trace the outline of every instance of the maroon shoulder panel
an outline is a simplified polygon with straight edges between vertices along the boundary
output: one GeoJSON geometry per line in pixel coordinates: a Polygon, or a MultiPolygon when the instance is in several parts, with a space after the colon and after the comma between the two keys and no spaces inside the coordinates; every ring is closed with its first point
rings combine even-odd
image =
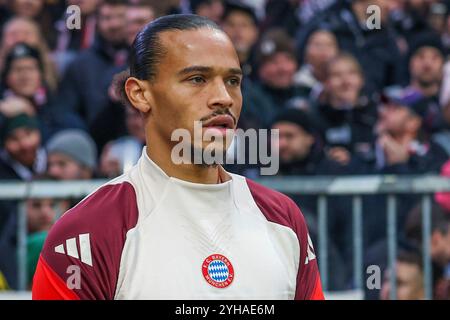
{"type": "Polygon", "coordinates": [[[300,246],[300,260],[297,278],[297,284],[295,300],[323,299],[323,295],[320,282],[320,278],[316,259],[308,259],[308,250],[314,254],[312,246],[308,244],[308,229],[303,215],[295,202],[285,195],[247,179],[247,183],[251,193],[257,205],[268,221],[282,225],[290,228],[296,233],[300,246]]]}
{"type": "MultiPolygon", "coordinates": [[[[121,256],[125,241],[127,231],[136,225],[138,217],[138,211],[135,192],[133,187],[128,181],[120,184],[103,186],[75,207],[62,216],[52,228],[46,240],[41,256],[45,263],[80,299],[113,299],[115,293],[119,271],[121,256]],[[80,275],[79,280],[75,278],[80,275]]],[[[33,284],[33,291],[40,286],[52,286],[51,281],[33,284]]],[[[46,289],[39,288],[40,292],[46,289]]],[[[35,276],[35,281],[40,278],[35,276]]]]}

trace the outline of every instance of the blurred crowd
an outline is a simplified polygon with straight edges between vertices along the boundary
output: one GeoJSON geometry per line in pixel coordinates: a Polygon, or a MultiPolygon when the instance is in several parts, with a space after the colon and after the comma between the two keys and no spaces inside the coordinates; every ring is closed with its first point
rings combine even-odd
{"type": "MultiPolygon", "coordinates": [[[[163,15],[177,13],[193,13],[208,17],[220,25],[235,45],[244,75],[242,85],[243,107],[238,126],[243,129],[279,129],[279,140],[272,143],[279,148],[280,162],[279,176],[352,175],[386,174],[405,175],[437,174],[450,175],[450,1],[423,0],[168,0],[0,0],[0,180],[75,180],[116,177],[133,165],[140,156],[145,140],[142,117],[135,109],[122,103],[117,89],[122,73],[127,70],[128,50],[138,32],[145,24],[163,15]],[[79,16],[79,25],[72,22],[79,16]]],[[[389,299],[389,277],[397,277],[399,299],[423,299],[424,295],[420,197],[402,194],[398,200],[399,253],[395,274],[387,269],[386,228],[386,196],[379,195],[363,197],[364,266],[377,265],[383,270],[381,290],[366,290],[365,297],[369,299],[389,299]]],[[[348,290],[354,288],[352,273],[353,260],[351,198],[331,197],[328,202],[330,290],[348,290]]],[[[434,299],[450,299],[450,194],[440,193],[433,196],[431,244],[434,299]]],[[[47,232],[59,216],[79,200],[27,199],[28,245],[27,269],[29,284],[47,232]]],[[[17,289],[17,202],[0,201],[0,289],[17,289]]],[[[291,195],[307,218],[313,240],[317,243],[317,200],[315,196],[291,195]]],[[[227,169],[251,178],[257,177],[257,165],[238,165],[227,169]]]]}

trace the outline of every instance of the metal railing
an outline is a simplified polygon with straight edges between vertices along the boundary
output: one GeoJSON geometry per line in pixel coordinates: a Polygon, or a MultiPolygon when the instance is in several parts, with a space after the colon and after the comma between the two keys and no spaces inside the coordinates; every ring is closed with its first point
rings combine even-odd
{"type": "MultiPolygon", "coordinates": [[[[395,270],[397,251],[397,196],[403,194],[416,194],[422,196],[422,241],[425,295],[426,299],[432,299],[432,268],[430,252],[431,220],[431,197],[436,192],[450,192],[450,179],[437,176],[428,175],[424,176],[381,176],[313,177],[264,177],[255,181],[284,193],[306,195],[317,195],[318,221],[318,227],[319,267],[324,291],[328,291],[329,279],[328,252],[328,223],[327,200],[330,196],[344,195],[352,197],[353,241],[354,258],[353,263],[353,279],[357,290],[363,290],[364,286],[363,253],[363,226],[362,221],[364,212],[362,196],[383,194],[387,196],[387,219],[388,265],[391,270],[395,270]]],[[[18,282],[20,290],[24,290],[26,286],[26,256],[27,218],[25,204],[25,200],[31,198],[52,198],[57,199],[82,198],[104,184],[107,180],[90,180],[92,181],[50,182],[45,181],[33,182],[0,182],[0,200],[16,200],[20,201],[18,213],[19,217],[17,230],[18,238],[18,282]]],[[[390,277],[391,292],[391,299],[396,299],[396,277],[390,277]]]]}

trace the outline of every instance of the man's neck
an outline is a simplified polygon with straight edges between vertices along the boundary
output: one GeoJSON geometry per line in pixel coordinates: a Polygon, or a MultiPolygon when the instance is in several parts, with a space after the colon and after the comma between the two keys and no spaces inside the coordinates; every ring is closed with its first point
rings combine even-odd
{"type": "Polygon", "coordinates": [[[426,97],[430,97],[438,94],[440,88],[440,84],[438,83],[431,84],[427,86],[424,86],[422,85],[417,81],[412,80],[411,85],[414,88],[419,91],[422,95],[426,97]]]}
{"type": "Polygon", "coordinates": [[[220,165],[213,166],[209,165],[185,164],[175,164],[171,158],[171,149],[168,145],[158,146],[153,143],[151,144],[148,143],[146,148],[148,157],[170,177],[174,177],[178,179],[190,182],[204,184],[215,184],[229,180],[229,178],[221,167],[220,165]]]}

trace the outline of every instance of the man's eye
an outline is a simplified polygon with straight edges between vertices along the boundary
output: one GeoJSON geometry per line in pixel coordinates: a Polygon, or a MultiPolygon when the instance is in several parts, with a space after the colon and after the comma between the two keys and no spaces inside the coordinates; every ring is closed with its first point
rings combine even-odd
{"type": "Polygon", "coordinates": [[[242,81],[238,78],[232,78],[228,80],[228,83],[233,86],[239,86],[241,82],[242,81]]]}
{"type": "Polygon", "coordinates": [[[207,81],[202,77],[200,76],[194,76],[189,79],[189,81],[195,84],[201,84],[207,81]]]}

